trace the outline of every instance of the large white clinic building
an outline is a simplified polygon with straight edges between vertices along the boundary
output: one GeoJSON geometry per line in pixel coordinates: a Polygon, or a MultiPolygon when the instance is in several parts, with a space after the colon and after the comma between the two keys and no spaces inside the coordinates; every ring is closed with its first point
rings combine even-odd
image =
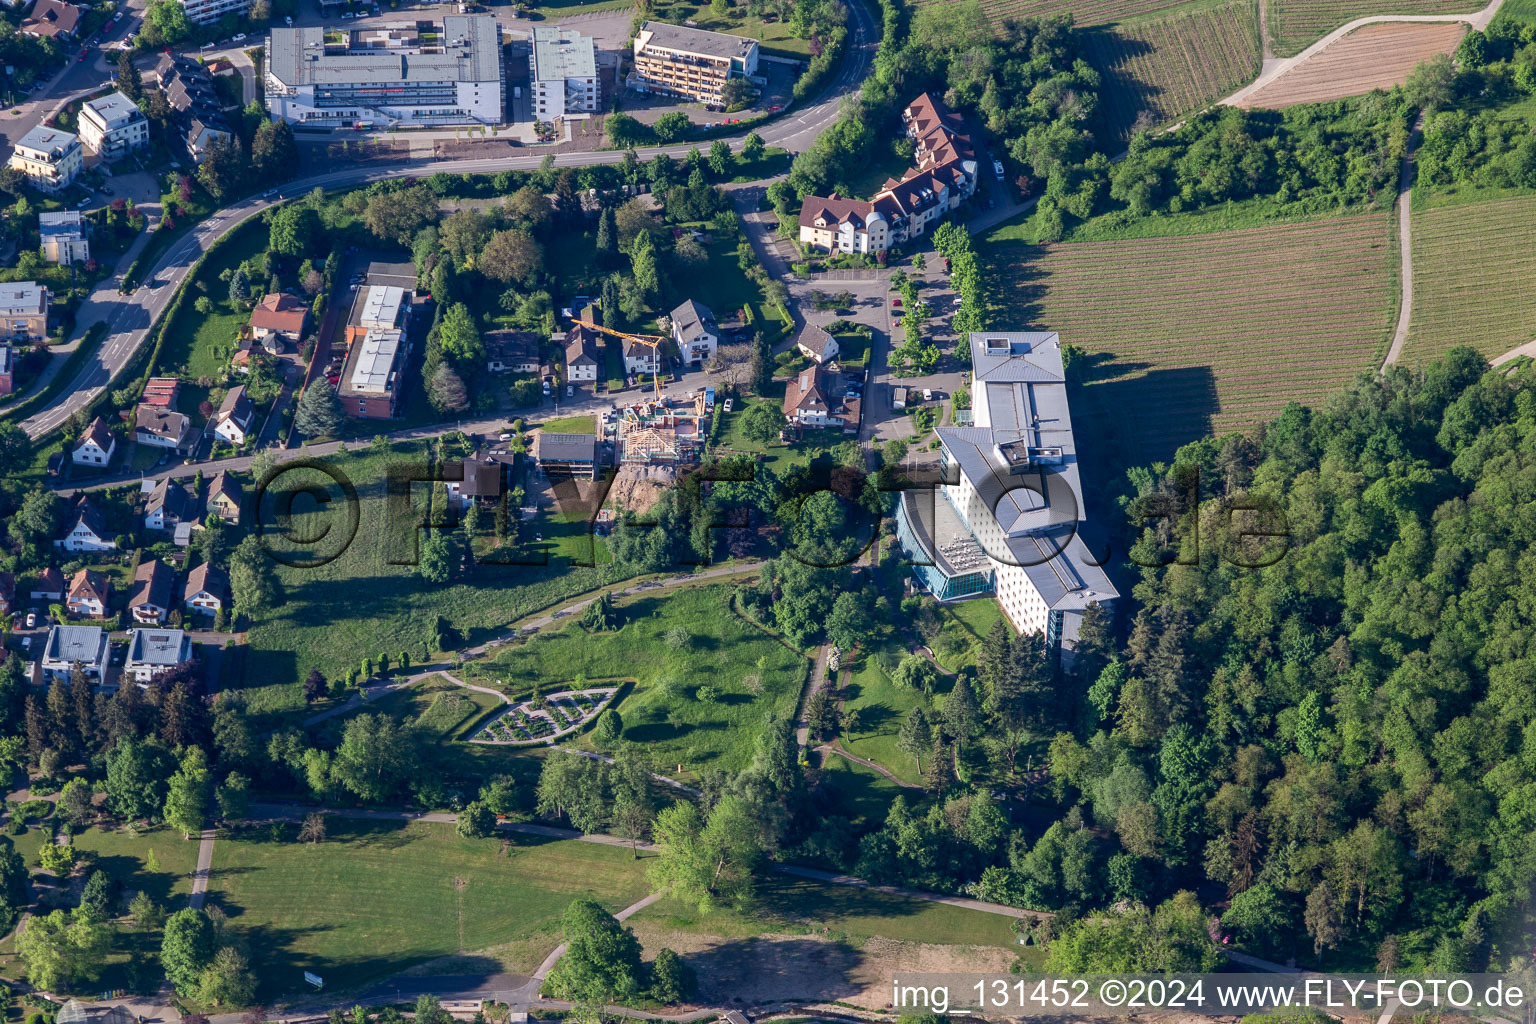
{"type": "Polygon", "coordinates": [[[942,602],[992,594],[1016,631],[1043,633],[1051,647],[1074,644],[1084,611],[1091,605],[1112,603],[1119,595],[1081,537],[1085,514],[1059,339],[1055,333],[984,332],[970,334],[973,375],[973,426],[940,428],[940,484],[932,489],[903,490],[897,513],[898,539],[919,583],[942,602]]]}
{"type": "Polygon", "coordinates": [[[500,32],[494,15],[446,15],[439,21],[410,21],[348,30],[329,27],[275,28],[270,32],[265,78],[267,109],[274,116],[294,123],[318,125],[358,125],[381,128],[403,125],[497,124],[504,121],[505,78],[500,48],[500,32]]]}
{"type": "Polygon", "coordinates": [[[599,86],[594,39],[571,29],[554,26],[534,26],[530,61],[533,114],[540,119],[550,119],[570,113],[591,113],[599,110],[599,86]]]}

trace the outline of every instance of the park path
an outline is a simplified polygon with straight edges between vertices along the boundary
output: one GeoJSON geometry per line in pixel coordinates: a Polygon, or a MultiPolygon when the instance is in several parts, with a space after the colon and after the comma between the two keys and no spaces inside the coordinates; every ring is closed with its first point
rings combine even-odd
{"type": "Polygon", "coordinates": [[[201,831],[196,866],[193,875],[191,893],[189,897],[189,908],[194,909],[201,909],[205,903],[207,889],[211,874],[212,860],[216,832],[212,828],[201,831]]]}
{"type": "Polygon", "coordinates": [[[1276,60],[1264,60],[1260,74],[1254,81],[1218,101],[1218,105],[1236,105],[1319,52],[1332,43],[1367,25],[1385,23],[1442,23],[1465,22],[1479,32],[1486,28],[1503,4],[1504,0],[1493,0],[1486,6],[1470,13],[1434,15],[1374,15],[1357,18],[1335,29],[1292,57],[1276,60]]]}
{"type": "Polygon", "coordinates": [[[1425,112],[1420,110],[1410,136],[1400,172],[1398,195],[1396,201],[1400,255],[1400,302],[1395,332],[1382,368],[1395,364],[1400,356],[1409,332],[1414,293],[1413,266],[1410,223],[1411,215],[1411,192],[1417,148],[1422,137],[1425,112]]]}
{"type": "Polygon", "coordinates": [[[902,780],[883,766],[877,763],[854,754],[840,746],[837,740],[817,748],[818,752],[824,755],[828,753],[835,754],[845,759],[869,768],[876,772],[899,787],[909,789],[923,789],[920,785],[902,780]]]}
{"type": "Polygon", "coordinates": [[[827,686],[828,661],[833,645],[825,644],[817,649],[809,682],[804,691],[797,714],[796,723],[796,737],[802,759],[809,743],[809,722],[808,717],[809,705],[815,694],[827,686]]]}
{"type": "MultiPolygon", "coordinates": [[[[537,999],[538,989],[568,948],[568,943],[562,942],[545,958],[525,987],[527,1000],[537,999]]],[[[661,893],[653,893],[614,914],[616,920],[621,922],[660,899],[661,893]]]]}

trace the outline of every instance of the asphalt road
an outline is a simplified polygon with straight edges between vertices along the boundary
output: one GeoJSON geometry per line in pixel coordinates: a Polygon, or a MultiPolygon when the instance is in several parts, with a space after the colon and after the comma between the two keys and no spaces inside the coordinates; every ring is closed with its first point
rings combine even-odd
{"type": "MultiPolygon", "coordinates": [[[[77,318],[80,332],[103,320],[110,326],[104,342],[56,401],[23,421],[22,428],[34,439],[57,429],[75,413],[92,403],[136,354],[159,315],[171,301],[192,266],[216,239],[273,204],[262,197],[251,197],[213,214],[160,260],[131,295],[119,295],[114,277],[103,281],[84,304],[77,318]]],[[[849,4],[853,22],[849,53],[843,69],[816,103],[788,114],[757,131],[766,144],[797,152],[805,150],[837,117],[840,99],[863,82],[879,40],[872,14],[860,3],[849,4]]],[[[284,195],[299,195],[316,187],[335,188],[401,177],[424,178],[436,173],[493,173],[505,170],[536,170],[546,153],[508,157],[394,164],[344,170],[283,183],[284,195]]],[[[624,151],[554,153],[556,167],[622,162],[624,151]]],[[[693,146],[689,144],[638,149],[637,156],[643,161],[662,153],[682,159],[693,146]]],[[[739,138],[731,146],[739,150],[739,138]]]]}

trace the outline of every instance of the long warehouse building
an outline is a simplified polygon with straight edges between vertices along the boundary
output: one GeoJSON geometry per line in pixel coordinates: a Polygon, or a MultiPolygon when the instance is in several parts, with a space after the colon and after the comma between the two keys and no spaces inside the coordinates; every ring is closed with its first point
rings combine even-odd
{"type": "Polygon", "coordinates": [[[505,75],[500,53],[500,33],[495,17],[489,15],[447,16],[440,21],[416,21],[345,30],[324,27],[272,28],[265,77],[267,109],[272,115],[294,123],[313,125],[353,125],[382,128],[409,125],[496,124],[504,121],[505,75]]]}

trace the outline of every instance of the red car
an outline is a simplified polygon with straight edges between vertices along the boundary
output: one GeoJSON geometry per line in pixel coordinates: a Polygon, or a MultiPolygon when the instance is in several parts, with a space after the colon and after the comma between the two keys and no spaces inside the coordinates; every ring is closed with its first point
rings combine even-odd
{"type": "Polygon", "coordinates": [[[89,51],[82,49],[77,56],[77,62],[84,62],[89,56],[89,51]]]}
{"type": "Polygon", "coordinates": [[[893,308],[902,308],[902,300],[899,298],[894,298],[890,301],[893,308]]]}

